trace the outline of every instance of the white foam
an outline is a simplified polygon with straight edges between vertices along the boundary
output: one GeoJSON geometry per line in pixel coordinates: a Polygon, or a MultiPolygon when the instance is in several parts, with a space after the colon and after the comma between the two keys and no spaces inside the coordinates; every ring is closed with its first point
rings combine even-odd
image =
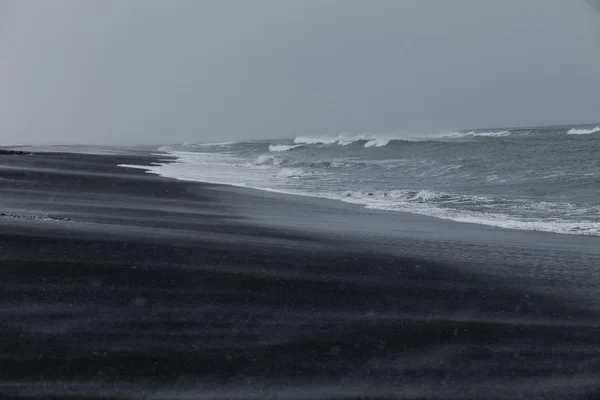
{"type": "Polygon", "coordinates": [[[301,146],[301,144],[296,144],[298,145],[269,145],[269,151],[274,152],[281,152],[288,151],[301,146]]]}
{"type": "Polygon", "coordinates": [[[184,143],[184,146],[189,147],[211,147],[215,146],[219,147],[224,146],[229,146],[240,142],[230,141],[226,141],[228,142],[224,142],[204,143],[200,143],[196,144],[192,143],[184,143]]]}
{"type": "Polygon", "coordinates": [[[298,178],[309,175],[309,173],[299,168],[282,168],[277,174],[278,177],[283,178],[298,178]]]}
{"type": "Polygon", "coordinates": [[[258,189],[267,191],[339,200],[375,209],[405,212],[461,222],[472,223],[511,229],[552,232],[566,234],[600,236],[600,222],[579,219],[578,215],[594,214],[592,209],[580,214],[569,204],[542,203],[513,201],[514,204],[498,209],[496,200],[480,196],[459,195],[428,190],[351,191],[343,192],[329,191],[322,185],[306,184],[301,178],[307,175],[307,171],[297,168],[281,168],[281,157],[270,155],[262,155],[252,164],[248,165],[246,160],[227,154],[187,152],[172,152],[178,161],[159,165],[143,166],[120,165],[124,167],[138,168],[165,177],[188,181],[197,181],[258,189]],[[551,220],[535,217],[549,214],[557,216],[551,220]],[[469,209],[472,205],[476,206],[476,211],[469,209]],[[513,215],[512,206],[519,216],[513,215]],[[520,215],[532,215],[527,218],[520,215]]]}
{"type": "Polygon", "coordinates": [[[381,147],[385,146],[394,140],[409,140],[409,135],[401,133],[364,133],[356,135],[348,133],[342,133],[336,136],[321,136],[315,137],[301,136],[294,138],[294,143],[299,144],[319,144],[328,145],[335,144],[345,146],[356,142],[363,141],[365,142],[364,147],[381,147]]]}
{"type": "Polygon", "coordinates": [[[298,145],[314,145],[318,144],[323,145],[335,145],[345,146],[358,142],[365,142],[363,146],[367,148],[374,147],[382,147],[386,146],[393,141],[406,141],[410,142],[431,141],[440,141],[457,138],[470,137],[501,137],[510,135],[510,131],[482,132],[470,131],[472,132],[452,132],[448,133],[444,132],[431,134],[419,134],[407,132],[377,133],[363,133],[355,135],[348,133],[341,133],[336,136],[299,136],[294,139],[294,143],[298,145]]]}
{"type": "Polygon", "coordinates": [[[589,129],[581,129],[573,128],[568,131],[567,134],[572,135],[585,135],[592,134],[600,132],[600,126],[596,126],[595,128],[589,129]]]}
{"type": "Polygon", "coordinates": [[[273,156],[267,155],[260,155],[255,159],[254,164],[261,165],[263,165],[267,163],[272,161],[274,158],[273,156]]]}
{"type": "MultiPolygon", "coordinates": [[[[517,219],[516,217],[501,213],[492,213],[442,208],[433,201],[449,195],[446,195],[421,189],[417,194],[404,190],[396,190],[394,191],[357,192],[348,192],[336,196],[339,200],[350,203],[363,205],[367,208],[403,212],[422,215],[459,222],[485,225],[509,229],[547,232],[563,234],[594,236],[600,236],[600,222],[584,221],[567,221],[558,219],[550,220],[528,219],[517,219]]],[[[323,197],[335,198],[336,194],[332,193],[323,197]]],[[[538,204],[540,208],[548,207],[548,204],[538,204]]],[[[479,202],[485,198],[477,198],[479,202]]],[[[535,208],[536,204],[530,207],[535,208]]]]}
{"type": "Polygon", "coordinates": [[[465,137],[503,137],[511,135],[511,132],[507,131],[497,131],[483,132],[472,131],[468,132],[458,132],[454,133],[448,137],[458,137],[456,138],[465,137]]]}
{"type": "Polygon", "coordinates": [[[268,154],[264,154],[257,157],[254,162],[255,165],[260,166],[268,165],[277,166],[284,164],[286,162],[281,157],[277,156],[273,156],[268,154]]]}
{"type": "Polygon", "coordinates": [[[424,189],[422,190],[421,190],[413,196],[410,200],[417,200],[426,202],[435,200],[440,199],[443,195],[439,193],[425,189],[424,189]]]}

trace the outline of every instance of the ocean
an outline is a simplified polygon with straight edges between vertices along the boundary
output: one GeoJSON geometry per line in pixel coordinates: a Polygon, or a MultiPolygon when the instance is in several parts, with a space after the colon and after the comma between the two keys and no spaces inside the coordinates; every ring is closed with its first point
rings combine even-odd
{"type": "Polygon", "coordinates": [[[579,235],[600,236],[600,125],[475,130],[429,134],[395,133],[375,133],[327,135],[302,135],[292,139],[161,146],[158,150],[177,158],[141,168],[164,177],[231,185],[298,195],[319,197],[363,205],[370,208],[417,214],[456,221],[513,229],[579,235]]]}

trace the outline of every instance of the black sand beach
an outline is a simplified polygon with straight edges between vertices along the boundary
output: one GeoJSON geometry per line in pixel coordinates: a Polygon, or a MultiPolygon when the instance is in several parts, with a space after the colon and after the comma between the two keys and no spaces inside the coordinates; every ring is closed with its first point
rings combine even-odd
{"type": "Polygon", "coordinates": [[[600,275],[600,241],[596,238],[503,230],[404,214],[370,210],[336,202],[160,178],[119,164],[143,165],[157,161],[157,156],[141,152],[129,155],[43,154],[0,154],[0,397],[26,399],[51,398],[90,399],[389,399],[592,399],[600,397],[600,275]]]}

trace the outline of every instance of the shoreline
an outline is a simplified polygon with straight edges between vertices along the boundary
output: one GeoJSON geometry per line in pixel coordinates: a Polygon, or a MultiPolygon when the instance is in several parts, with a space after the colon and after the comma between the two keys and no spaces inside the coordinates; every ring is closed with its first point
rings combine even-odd
{"type": "MultiPolygon", "coordinates": [[[[448,217],[435,216],[422,213],[371,207],[366,204],[345,201],[341,198],[333,198],[311,194],[281,190],[277,189],[252,187],[242,185],[212,181],[204,181],[165,176],[158,172],[151,170],[154,165],[145,167],[133,165],[122,165],[123,168],[140,169],[147,173],[165,178],[172,179],[182,182],[195,182],[235,188],[241,191],[247,190],[264,192],[276,195],[299,197],[322,200],[326,202],[331,201],[342,204],[343,206],[358,207],[371,211],[390,213],[400,213],[406,216],[413,216],[459,224],[465,224],[505,231],[518,232],[530,232],[544,234],[593,238],[597,240],[600,239],[600,235],[596,234],[586,234],[563,232],[557,232],[549,230],[537,229],[528,229],[521,227],[506,227],[501,224],[473,222],[468,220],[459,220],[448,217]]],[[[173,162],[177,162],[177,156],[167,152],[156,151],[152,154],[158,155],[164,155],[168,158],[174,158],[173,162]]]]}
{"type": "MultiPolygon", "coordinates": [[[[596,248],[600,237],[591,235],[581,235],[532,230],[515,229],[476,223],[459,221],[403,211],[398,211],[370,208],[361,204],[351,203],[340,200],[299,193],[289,193],[282,191],[250,187],[232,184],[189,180],[167,177],[137,166],[119,166],[123,168],[142,171],[146,174],[187,184],[212,185],[220,191],[257,199],[261,199],[270,204],[281,199],[287,202],[305,204],[308,208],[315,207],[331,210],[337,218],[341,214],[347,213],[356,216],[362,216],[365,220],[376,216],[382,227],[379,231],[369,230],[369,234],[383,238],[409,235],[440,239],[447,239],[448,231],[472,232],[466,240],[485,241],[495,243],[498,239],[505,243],[518,243],[527,242],[531,245],[530,237],[535,237],[534,242],[544,247],[549,246],[570,246],[580,247],[589,250],[589,246],[596,248]],[[407,232],[400,222],[409,220],[412,230],[407,232]],[[385,223],[391,219],[394,223],[385,223]]],[[[294,229],[307,229],[313,233],[317,229],[322,231],[329,235],[333,234],[341,228],[335,224],[331,224],[331,228],[327,227],[327,222],[315,221],[304,223],[302,219],[284,221],[289,225],[291,223],[294,229]]],[[[272,209],[267,208],[250,217],[254,222],[268,225],[278,223],[271,219],[269,213],[272,209]]],[[[176,157],[168,153],[154,153],[158,156],[176,157]]],[[[362,224],[360,229],[369,229],[369,224],[362,224]]],[[[347,226],[343,229],[348,230],[347,226]]]]}
{"type": "MultiPolygon", "coordinates": [[[[511,279],[538,280],[540,270],[552,281],[563,281],[572,292],[579,286],[586,288],[595,281],[600,290],[600,272],[593,265],[600,265],[600,248],[596,237],[558,234],[546,232],[513,230],[484,225],[465,223],[416,214],[375,209],[331,199],[266,191],[259,189],[220,184],[181,180],[159,176],[140,168],[126,168],[119,166],[123,160],[135,159],[138,164],[150,166],[157,162],[176,158],[167,154],[152,152],[142,152],[130,155],[91,155],[71,153],[39,153],[41,157],[92,158],[105,161],[110,169],[98,173],[108,179],[125,176],[133,182],[147,183],[158,182],[162,185],[179,187],[178,196],[185,194],[187,212],[201,215],[203,220],[209,218],[216,223],[204,234],[207,227],[204,221],[193,232],[186,228],[187,222],[178,216],[167,228],[152,226],[148,223],[154,216],[157,204],[150,203],[148,207],[153,211],[144,215],[145,223],[135,219],[132,225],[122,224],[114,218],[100,219],[86,211],[84,218],[71,224],[57,225],[55,230],[68,233],[77,225],[81,232],[116,235],[113,228],[117,222],[120,237],[127,239],[140,234],[148,240],[152,237],[157,241],[169,240],[178,243],[205,241],[235,243],[239,241],[251,241],[259,245],[261,240],[254,237],[263,230],[272,243],[279,242],[281,246],[299,246],[302,242],[308,246],[326,248],[334,243],[336,248],[340,248],[418,258],[426,251],[430,260],[452,264],[478,274],[490,274],[511,279]],[[200,210],[193,205],[200,198],[208,198],[211,205],[200,210]],[[234,224],[221,233],[218,220],[224,217],[234,224]],[[513,258],[524,260],[517,263],[506,263],[505,259],[513,258]],[[279,236],[292,237],[292,243],[288,240],[278,240],[279,236]],[[231,235],[232,231],[240,230],[241,235],[231,235]],[[587,275],[588,280],[580,278],[587,275]]],[[[19,226],[30,226],[35,230],[39,221],[13,221],[19,226]]],[[[94,171],[75,171],[76,174],[89,174],[94,171]]],[[[96,193],[86,201],[94,201],[99,197],[96,193]]],[[[175,203],[181,202],[181,198],[175,197],[175,203]]],[[[159,206],[171,207],[166,202],[159,206]]],[[[596,293],[595,284],[591,292],[596,293]]]]}

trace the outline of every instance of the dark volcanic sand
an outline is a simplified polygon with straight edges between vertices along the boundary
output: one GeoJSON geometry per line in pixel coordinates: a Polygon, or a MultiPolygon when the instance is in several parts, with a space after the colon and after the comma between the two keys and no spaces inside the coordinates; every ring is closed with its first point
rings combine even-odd
{"type": "Polygon", "coordinates": [[[599,239],[501,230],[401,214],[371,211],[338,203],[204,184],[173,181],[116,166],[120,164],[148,164],[157,160],[152,155],[106,156],[50,154],[0,154],[0,326],[0,398],[67,398],[80,399],[310,398],[563,399],[600,397],[600,335],[597,309],[600,244],[599,239]]]}

